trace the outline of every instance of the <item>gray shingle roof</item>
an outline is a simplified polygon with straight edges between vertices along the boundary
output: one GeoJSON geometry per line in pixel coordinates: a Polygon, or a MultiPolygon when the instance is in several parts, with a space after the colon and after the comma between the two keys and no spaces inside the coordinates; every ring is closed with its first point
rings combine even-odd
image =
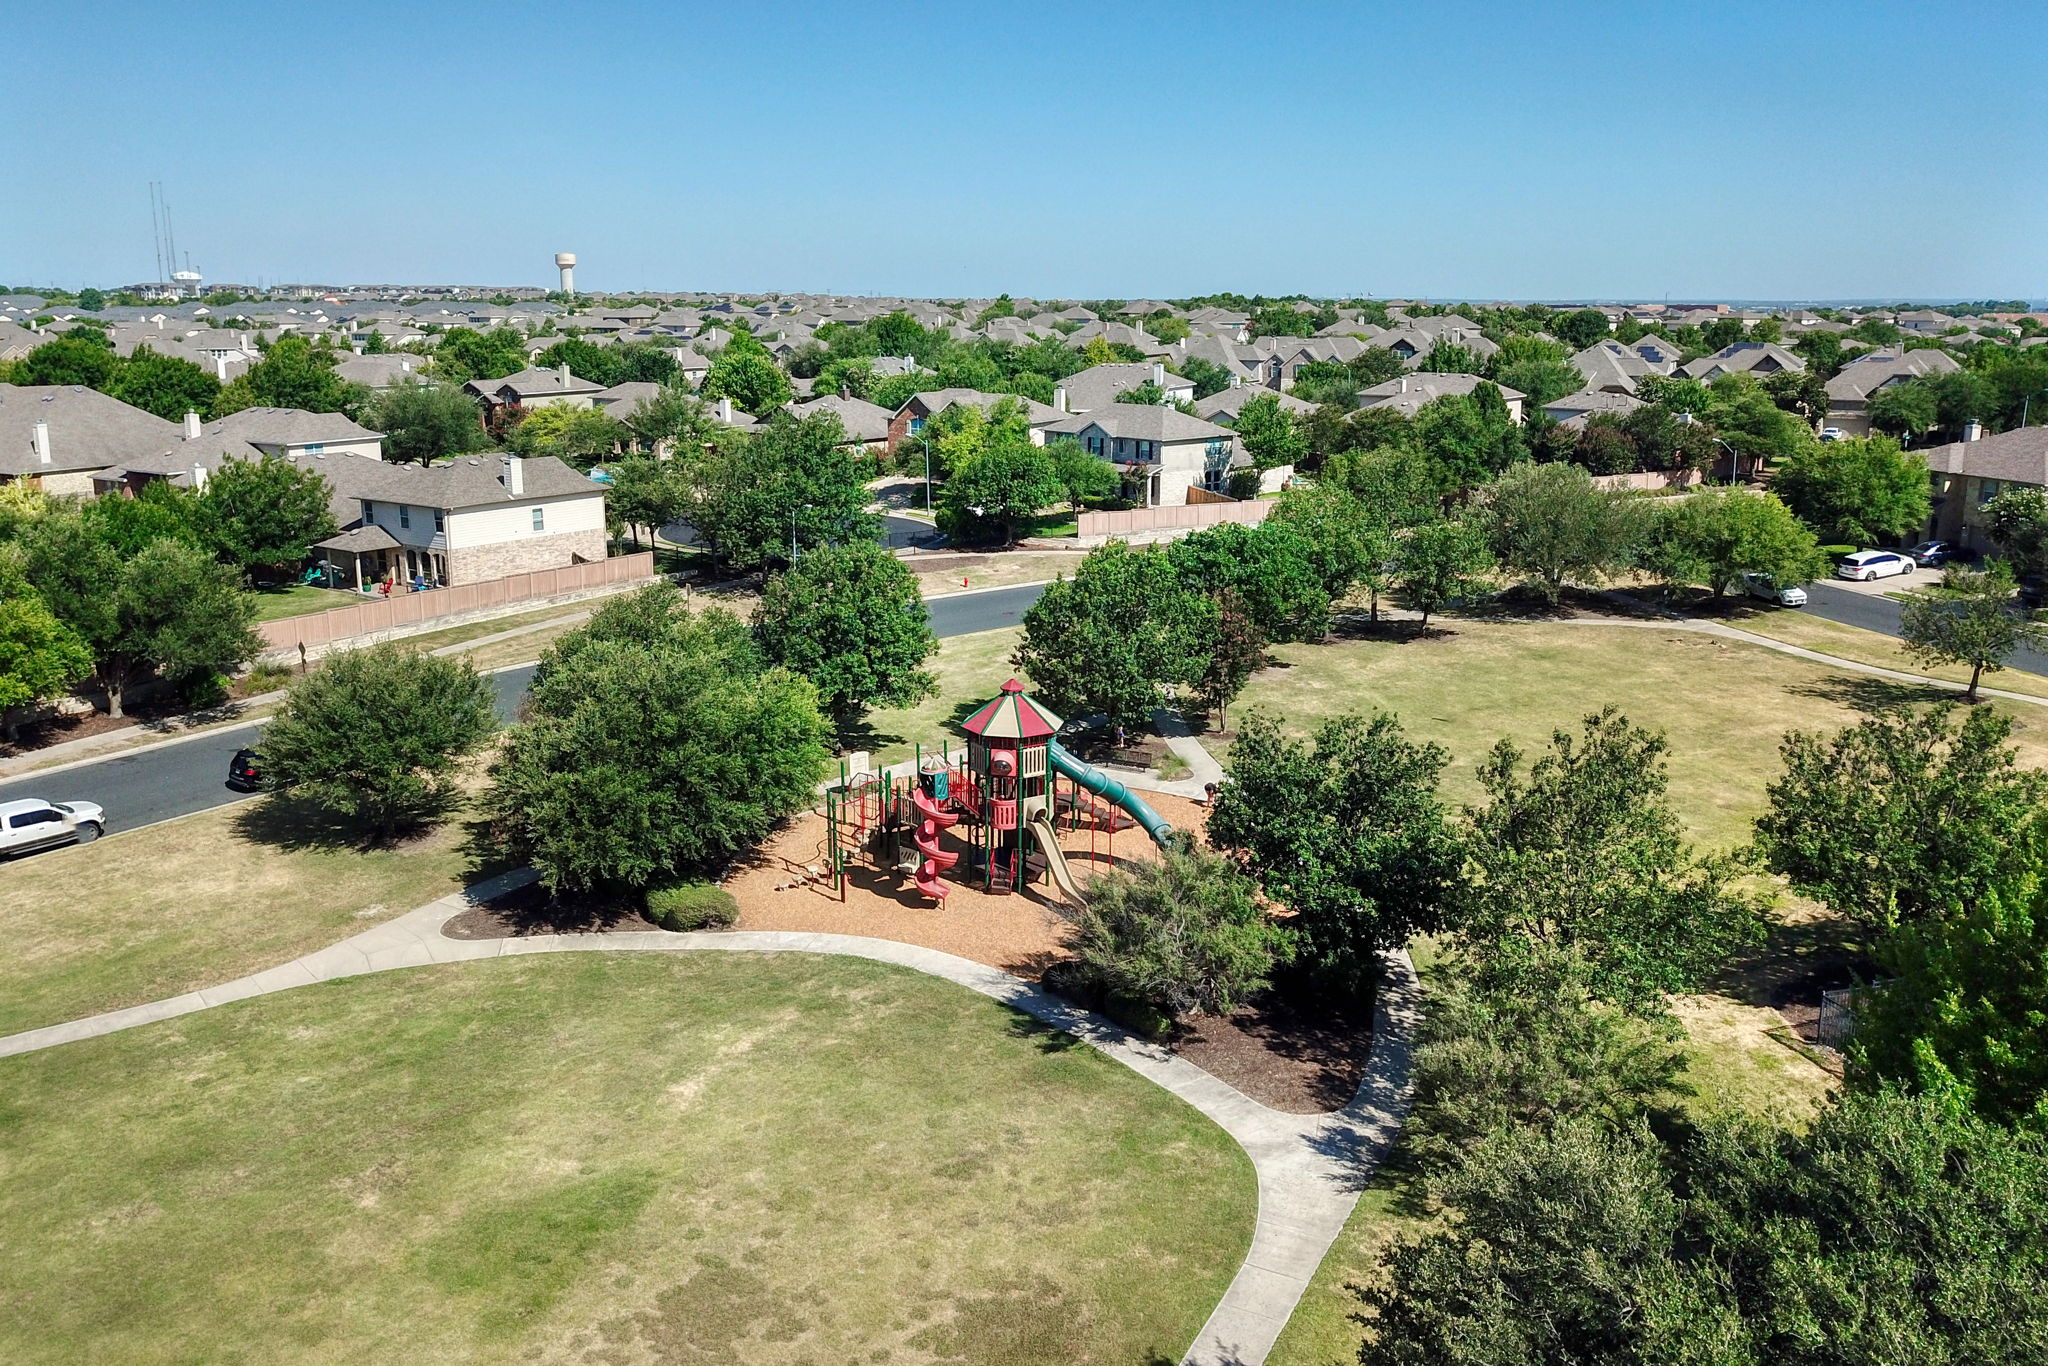
{"type": "Polygon", "coordinates": [[[181,428],[149,413],[82,386],[20,386],[0,382],[0,477],[97,470],[158,450],[177,438],[181,428]],[[36,422],[47,423],[51,463],[42,464],[31,444],[36,422]]]}

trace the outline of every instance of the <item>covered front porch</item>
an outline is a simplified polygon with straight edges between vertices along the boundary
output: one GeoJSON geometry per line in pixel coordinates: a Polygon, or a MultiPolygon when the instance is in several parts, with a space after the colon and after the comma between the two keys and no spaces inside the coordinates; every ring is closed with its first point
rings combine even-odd
{"type": "Polygon", "coordinates": [[[389,594],[443,587],[447,581],[445,557],[430,550],[401,544],[382,527],[371,525],[354,528],[317,543],[314,549],[332,572],[329,587],[352,587],[356,592],[389,594]]]}

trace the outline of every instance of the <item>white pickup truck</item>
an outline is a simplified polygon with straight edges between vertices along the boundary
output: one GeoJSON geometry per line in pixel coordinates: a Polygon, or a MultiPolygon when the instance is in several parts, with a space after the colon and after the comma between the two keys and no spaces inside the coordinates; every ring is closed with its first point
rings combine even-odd
{"type": "Polygon", "coordinates": [[[37,799],[19,799],[0,802],[0,858],[66,844],[92,842],[104,832],[105,815],[102,807],[88,802],[59,803],[37,799]]]}

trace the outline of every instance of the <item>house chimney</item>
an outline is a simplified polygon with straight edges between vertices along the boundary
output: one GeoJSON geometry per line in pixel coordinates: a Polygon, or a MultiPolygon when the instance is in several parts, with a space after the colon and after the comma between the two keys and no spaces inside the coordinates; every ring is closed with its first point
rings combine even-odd
{"type": "Polygon", "coordinates": [[[558,367],[559,382],[564,389],[570,387],[572,380],[570,368],[566,363],[558,367]]]}
{"type": "Polygon", "coordinates": [[[33,423],[31,434],[31,445],[39,464],[47,465],[52,463],[51,444],[47,420],[39,419],[33,423]]]}
{"type": "Polygon", "coordinates": [[[1962,441],[1967,442],[1973,442],[1981,439],[1982,431],[1980,421],[1971,418],[1963,424],[1962,433],[1962,441]]]}
{"type": "Polygon", "coordinates": [[[188,441],[199,439],[202,433],[202,424],[199,415],[194,411],[188,410],[183,419],[183,438],[188,441]]]}
{"type": "Polygon", "coordinates": [[[838,397],[842,400],[851,400],[851,396],[850,385],[843,381],[838,392],[838,397]]]}
{"type": "Polygon", "coordinates": [[[733,405],[729,397],[722,397],[718,400],[717,409],[717,417],[720,422],[728,425],[732,424],[734,414],[733,405]]]}
{"type": "Polygon", "coordinates": [[[523,460],[520,456],[507,456],[504,461],[505,469],[501,479],[512,497],[522,497],[524,493],[523,460]]]}
{"type": "Polygon", "coordinates": [[[1053,407],[1062,412],[1068,412],[1068,394],[1065,385],[1054,385],[1053,407]]]}
{"type": "Polygon", "coordinates": [[[1405,394],[1408,390],[1408,377],[1404,373],[1399,379],[1399,388],[1398,392],[1405,394]]]}
{"type": "Polygon", "coordinates": [[[1165,368],[1162,362],[1154,362],[1151,367],[1151,382],[1155,385],[1163,388],[1165,380],[1165,368]]]}
{"type": "Polygon", "coordinates": [[[191,470],[191,487],[195,492],[204,490],[207,482],[207,471],[204,465],[195,461],[191,470]]]}

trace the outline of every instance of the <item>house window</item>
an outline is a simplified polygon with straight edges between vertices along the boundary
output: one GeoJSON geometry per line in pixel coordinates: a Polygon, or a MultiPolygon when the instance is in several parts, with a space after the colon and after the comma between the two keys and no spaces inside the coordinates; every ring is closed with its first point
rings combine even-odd
{"type": "Polygon", "coordinates": [[[441,509],[435,509],[433,513],[434,528],[437,533],[445,531],[445,511],[441,509]]]}
{"type": "Polygon", "coordinates": [[[375,524],[375,503],[369,500],[363,500],[361,505],[362,509],[362,521],[366,524],[375,524]]]}
{"type": "Polygon", "coordinates": [[[1218,438],[1208,441],[1205,454],[1212,458],[1225,454],[1227,450],[1227,440],[1222,438],[1218,438]]]}
{"type": "Polygon", "coordinates": [[[311,443],[304,447],[305,453],[311,455],[319,455],[324,453],[324,443],[311,443]]]}
{"type": "Polygon", "coordinates": [[[544,508],[536,505],[532,510],[532,531],[539,532],[544,531],[544,508]]]}
{"type": "Polygon", "coordinates": [[[1087,448],[1090,454],[1100,457],[1103,453],[1103,438],[1099,436],[1088,436],[1087,441],[1087,448]]]}
{"type": "Polygon", "coordinates": [[[1986,503],[1996,497],[1999,491],[1999,483],[1994,480],[1983,480],[1979,482],[1978,495],[1978,500],[1980,504],[1986,503]]]}
{"type": "Polygon", "coordinates": [[[410,529],[410,507],[406,505],[400,505],[398,509],[399,517],[399,524],[402,529],[410,529]]]}
{"type": "Polygon", "coordinates": [[[908,427],[908,431],[913,435],[921,433],[926,423],[926,419],[919,417],[913,417],[909,420],[908,427]]]}

